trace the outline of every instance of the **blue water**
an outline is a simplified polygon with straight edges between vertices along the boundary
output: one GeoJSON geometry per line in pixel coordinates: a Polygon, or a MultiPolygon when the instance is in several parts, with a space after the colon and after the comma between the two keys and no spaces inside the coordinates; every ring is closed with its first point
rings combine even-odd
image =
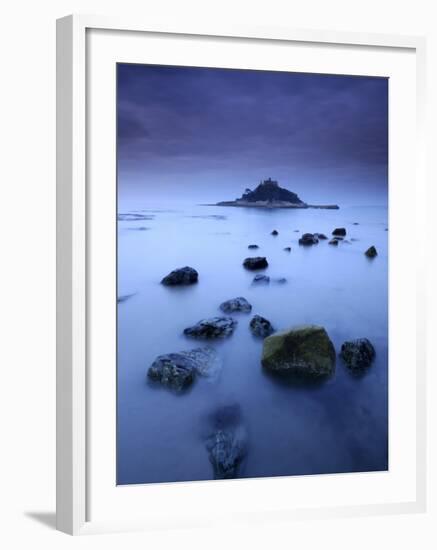
{"type": "Polygon", "coordinates": [[[255,477],[387,470],[388,466],[388,253],[387,208],[380,206],[353,206],[332,210],[267,210],[187,205],[147,205],[137,203],[120,206],[119,212],[145,215],[147,219],[118,221],[118,296],[128,296],[118,307],[118,387],[117,484],[125,484],[213,479],[213,472],[205,446],[205,438],[211,433],[207,417],[220,405],[239,403],[249,436],[248,454],[240,472],[240,477],[255,477]],[[309,385],[288,383],[265,373],[260,364],[262,342],[251,335],[248,328],[249,319],[255,312],[264,316],[278,329],[309,323],[324,326],[338,351],[345,340],[361,337],[370,338],[376,350],[376,360],[363,376],[353,376],[338,358],[335,375],[323,384],[309,385]],[[206,317],[218,315],[220,302],[238,296],[245,296],[253,306],[252,314],[236,314],[239,324],[233,335],[224,341],[213,342],[225,364],[217,381],[199,378],[188,393],[177,395],[147,382],[147,369],[158,355],[197,347],[200,343],[183,337],[183,329],[206,317]],[[270,266],[264,272],[272,277],[287,277],[287,284],[251,285],[254,274],[241,267],[244,258],[256,255],[266,256],[270,266]],[[303,232],[321,232],[329,236],[335,227],[346,227],[348,239],[358,239],[335,247],[323,241],[312,247],[299,247],[298,238],[303,232]],[[199,284],[181,288],[171,288],[160,285],[161,278],[175,268],[187,265],[199,271],[199,284]],[[365,258],[364,251],[372,244],[378,249],[378,256],[372,260],[365,258]],[[248,244],[259,244],[259,250],[248,250],[248,244]],[[274,228],[280,232],[277,238],[269,235],[274,228]],[[286,246],[292,246],[291,252],[283,251],[286,246]]]}

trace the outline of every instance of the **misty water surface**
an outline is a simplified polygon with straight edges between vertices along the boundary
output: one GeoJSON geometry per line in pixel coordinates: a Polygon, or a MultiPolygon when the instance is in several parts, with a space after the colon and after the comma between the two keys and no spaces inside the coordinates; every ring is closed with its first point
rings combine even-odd
{"type": "Polygon", "coordinates": [[[207,416],[220,405],[239,403],[249,435],[248,454],[241,471],[241,477],[273,476],[385,470],[388,466],[388,427],[387,208],[381,206],[343,207],[338,210],[267,210],[171,204],[137,203],[119,205],[119,213],[138,214],[118,222],[118,296],[129,297],[118,305],[118,484],[202,480],[213,479],[213,472],[205,446],[205,438],[211,434],[207,416]],[[376,348],[376,360],[364,376],[353,376],[338,358],[335,375],[325,383],[308,385],[287,383],[265,373],[260,364],[262,341],[251,336],[248,325],[253,314],[265,315],[278,330],[304,323],[324,325],[338,352],[343,341],[360,337],[368,337],[376,348]],[[225,365],[216,382],[199,378],[187,393],[177,395],[147,381],[147,370],[157,355],[200,347],[205,342],[186,339],[183,329],[206,317],[220,315],[220,302],[238,296],[245,296],[253,306],[252,314],[234,314],[239,323],[231,338],[209,343],[217,349],[225,365]],[[287,284],[252,285],[253,274],[242,267],[243,258],[255,255],[266,256],[270,265],[264,272],[271,277],[287,277],[287,284]],[[329,236],[335,227],[347,227],[347,240],[357,240],[334,247],[323,241],[312,247],[298,246],[298,237],[305,232],[322,232],[329,236]],[[194,267],[199,273],[199,284],[179,288],[168,288],[159,283],[172,269],[186,265],[194,267]],[[373,260],[366,259],[364,252],[371,244],[376,246],[379,255],[373,260]],[[259,250],[248,250],[248,244],[259,244],[259,250]],[[279,230],[279,237],[270,236],[272,229],[279,230]]]}

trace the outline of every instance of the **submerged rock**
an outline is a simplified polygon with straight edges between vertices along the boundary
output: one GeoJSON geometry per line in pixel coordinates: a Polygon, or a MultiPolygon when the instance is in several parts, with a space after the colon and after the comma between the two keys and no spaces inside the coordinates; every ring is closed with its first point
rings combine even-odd
{"type": "Polygon", "coordinates": [[[274,331],[274,329],[270,322],[270,321],[259,315],[255,315],[251,320],[249,326],[252,333],[256,336],[264,338],[271,335],[274,331]]]}
{"type": "Polygon", "coordinates": [[[346,236],[346,229],[344,228],[337,228],[333,230],[332,235],[337,236],[346,236]]]}
{"type": "Polygon", "coordinates": [[[161,283],[166,286],[181,285],[188,285],[193,284],[198,282],[198,272],[194,269],[190,267],[186,266],[187,267],[179,268],[174,270],[162,279],[161,283]]]}
{"type": "Polygon", "coordinates": [[[304,325],[273,334],[264,340],[262,356],[262,366],[272,372],[316,378],[325,377],[333,374],[335,367],[335,349],[326,331],[323,327],[312,325],[304,325]]]}
{"type": "Polygon", "coordinates": [[[276,278],[275,277],[274,282],[278,284],[283,284],[287,283],[287,278],[283,277],[278,277],[280,278],[276,278]]]}
{"type": "Polygon", "coordinates": [[[126,302],[129,299],[134,296],[135,296],[135,293],[131,293],[133,294],[122,295],[117,298],[117,302],[118,304],[126,302]]]}
{"type": "Polygon", "coordinates": [[[331,239],[328,244],[332,245],[336,245],[337,246],[339,241],[336,239],[331,239]]]}
{"type": "Polygon", "coordinates": [[[214,479],[233,479],[238,477],[240,466],[246,454],[247,445],[245,431],[241,426],[236,429],[218,430],[207,439],[206,445],[209,455],[209,459],[213,467],[214,475],[214,479]]]}
{"type": "Polygon", "coordinates": [[[270,282],[270,277],[266,275],[261,274],[257,274],[253,279],[253,284],[269,284],[270,282]]]}
{"type": "Polygon", "coordinates": [[[209,419],[213,429],[213,433],[206,439],[206,446],[213,469],[215,479],[230,479],[238,477],[240,469],[247,452],[247,433],[245,427],[242,422],[241,407],[237,404],[231,404],[220,407],[210,415],[209,419]]]}
{"type": "Polygon", "coordinates": [[[243,297],[236,297],[238,298],[231,299],[224,302],[220,305],[220,309],[226,313],[239,312],[251,312],[252,308],[251,304],[243,297]]]}
{"type": "Polygon", "coordinates": [[[289,252],[291,251],[291,247],[286,247],[285,246],[284,251],[289,252]]]}
{"type": "Polygon", "coordinates": [[[325,234],[321,233],[315,233],[314,235],[320,240],[327,240],[328,238],[325,234]]]}
{"type": "Polygon", "coordinates": [[[160,383],[170,389],[179,392],[187,388],[194,382],[196,375],[205,376],[212,376],[216,374],[220,368],[221,363],[215,349],[208,347],[201,348],[158,356],[148,370],[148,377],[152,380],[160,383]]]}
{"type": "Polygon", "coordinates": [[[213,318],[205,319],[190,327],[185,328],[183,331],[185,335],[195,338],[204,339],[210,339],[223,338],[231,336],[238,322],[230,317],[215,317],[213,318]]]}
{"type": "Polygon", "coordinates": [[[249,257],[244,260],[243,265],[246,269],[250,270],[254,270],[263,269],[268,267],[268,263],[266,258],[264,257],[249,257]]]}
{"type": "Polygon", "coordinates": [[[254,244],[250,244],[249,246],[248,244],[248,249],[258,249],[259,247],[258,245],[254,244]]]}
{"type": "Polygon", "coordinates": [[[273,230],[271,233],[271,235],[276,236],[279,234],[277,230],[273,230]]]}
{"type": "Polygon", "coordinates": [[[340,355],[350,370],[360,370],[369,367],[375,356],[375,351],[373,346],[367,338],[362,338],[354,340],[347,341],[342,344],[340,355]]]}
{"type": "Polygon", "coordinates": [[[377,251],[375,247],[373,246],[372,246],[365,251],[365,255],[369,258],[374,258],[376,255],[377,257],[377,251]]]}

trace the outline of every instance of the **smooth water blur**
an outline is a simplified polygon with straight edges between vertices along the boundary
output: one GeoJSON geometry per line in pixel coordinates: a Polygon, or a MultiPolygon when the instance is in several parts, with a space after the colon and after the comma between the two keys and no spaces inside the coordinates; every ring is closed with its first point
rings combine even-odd
{"type": "Polygon", "coordinates": [[[202,206],[168,206],[152,206],[120,208],[120,213],[145,214],[145,220],[118,221],[118,295],[130,297],[118,305],[118,484],[179,481],[213,479],[213,472],[205,446],[205,439],[210,433],[207,416],[222,404],[239,403],[249,434],[249,449],[240,477],[251,477],[386,470],[388,466],[388,241],[386,207],[343,207],[339,210],[272,210],[202,206]],[[262,341],[253,337],[248,328],[249,321],[255,313],[267,317],[277,330],[305,323],[324,325],[338,352],[344,340],[362,337],[370,338],[376,349],[376,360],[363,376],[352,375],[338,358],[335,375],[329,380],[317,385],[288,383],[264,372],[260,364],[262,341]],[[199,378],[187,393],[176,395],[147,381],[147,369],[158,355],[202,346],[206,342],[187,339],[181,331],[203,318],[220,314],[219,303],[238,296],[245,296],[253,306],[251,314],[234,314],[239,323],[233,335],[227,340],[207,342],[218,350],[224,363],[220,378],[214,382],[199,378]],[[266,256],[270,266],[263,272],[272,277],[287,277],[287,284],[251,285],[254,274],[241,267],[245,257],[258,255],[266,256]],[[348,239],[358,240],[333,247],[325,240],[311,247],[298,246],[299,236],[305,232],[320,232],[330,236],[334,227],[346,227],[348,239]],[[159,281],[172,270],[186,265],[194,267],[199,273],[199,284],[180,288],[164,287],[159,281]],[[365,258],[364,251],[371,245],[377,246],[378,256],[372,260],[365,258]],[[259,244],[259,250],[248,250],[248,244],[259,244]],[[277,237],[269,235],[274,228],[280,232],[277,237]],[[283,251],[286,246],[292,246],[291,252],[283,251]]]}

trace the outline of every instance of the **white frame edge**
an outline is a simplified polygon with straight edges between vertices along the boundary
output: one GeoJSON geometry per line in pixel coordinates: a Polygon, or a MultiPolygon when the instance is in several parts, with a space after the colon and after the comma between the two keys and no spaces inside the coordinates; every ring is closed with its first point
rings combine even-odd
{"type": "MultiPolygon", "coordinates": [[[[106,531],[138,530],[143,526],[137,522],[114,522],[96,525],[87,520],[87,435],[86,422],[87,386],[87,342],[86,333],[87,301],[86,222],[87,216],[86,191],[86,29],[103,29],[174,34],[312,42],[350,45],[390,47],[415,49],[417,64],[417,177],[425,181],[425,144],[424,140],[425,108],[426,41],[424,37],[311,30],[297,30],[278,27],[232,27],[225,29],[203,26],[180,29],[171,25],[89,15],[71,15],[57,20],[56,66],[57,106],[57,150],[56,154],[57,204],[57,313],[56,460],[56,522],[58,530],[74,535],[106,531]]],[[[415,502],[380,506],[344,507],[331,510],[296,511],[292,516],[300,519],[321,517],[422,512],[426,510],[426,409],[425,304],[425,253],[423,245],[420,250],[421,260],[418,270],[417,304],[418,310],[417,338],[418,342],[417,364],[421,366],[417,374],[417,493],[415,502]]]]}

